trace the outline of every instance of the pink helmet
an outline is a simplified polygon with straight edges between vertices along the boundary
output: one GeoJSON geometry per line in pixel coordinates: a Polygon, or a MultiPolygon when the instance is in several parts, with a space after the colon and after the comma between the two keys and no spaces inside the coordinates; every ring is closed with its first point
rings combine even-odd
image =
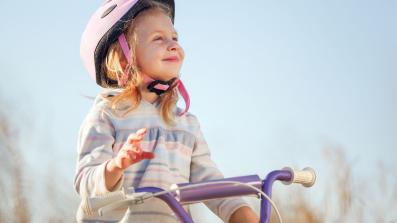
{"type": "MultiPolygon", "coordinates": [[[[124,53],[127,57],[129,49],[125,41],[124,33],[126,25],[129,22],[141,11],[151,6],[147,0],[107,0],[91,17],[82,35],[80,47],[80,55],[85,66],[91,78],[95,80],[97,84],[103,87],[117,87],[118,82],[108,78],[101,68],[101,64],[104,59],[111,44],[116,41],[119,41],[122,47],[124,53]]],[[[178,85],[178,89],[185,101],[186,106],[185,110],[182,114],[186,113],[189,107],[190,103],[189,97],[182,83],[179,79],[176,83],[178,85]]],[[[163,3],[169,6],[171,10],[171,19],[174,24],[175,8],[174,0],[150,0],[163,3]]],[[[156,88],[161,89],[167,89],[160,82],[156,88]]],[[[156,81],[147,77],[144,77],[146,81],[156,81]]]]}
{"type": "MultiPolygon", "coordinates": [[[[90,76],[95,80],[97,84],[103,87],[110,86],[117,86],[117,82],[108,78],[101,69],[101,64],[106,56],[108,49],[113,42],[117,41],[119,36],[125,31],[126,24],[132,19],[141,11],[148,7],[147,1],[143,0],[107,0],[91,17],[82,35],[80,49],[80,55],[83,61],[84,65],[88,71],[90,76]]],[[[169,5],[172,11],[172,22],[174,22],[174,11],[175,7],[174,0],[155,0],[169,5]]]]}

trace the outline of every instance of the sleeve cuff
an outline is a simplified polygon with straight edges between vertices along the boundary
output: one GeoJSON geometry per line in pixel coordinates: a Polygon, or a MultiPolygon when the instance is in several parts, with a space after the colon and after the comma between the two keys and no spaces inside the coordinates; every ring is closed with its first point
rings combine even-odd
{"type": "Polygon", "coordinates": [[[109,160],[101,164],[99,174],[100,172],[100,178],[99,176],[100,181],[99,182],[98,193],[96,194],[100,195],[105,194],[119,190],[121,190],[122,187],[124,182],[124,175],[123,173],[119,180],[116,184],[112,189],[113,190],[108,190],[106,186],[105,179],[105,175],[106,167],[108,163],[111,160],[109,160]]]}
{"type": "Polygon", "coordinates": [[[251,208],[251,206],[244,200],[240,198],[238,199],[236,199],[230,200],[219,207],[219,216],[223,221],[227,223],[229,222],[232,215],[238,209],[244,206],[251,208]]]}

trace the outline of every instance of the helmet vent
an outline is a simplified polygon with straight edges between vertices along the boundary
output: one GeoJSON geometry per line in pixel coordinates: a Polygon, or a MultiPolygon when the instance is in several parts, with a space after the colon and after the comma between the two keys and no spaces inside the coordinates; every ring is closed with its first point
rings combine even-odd
{"type": "Polygon", "coordinates": [[[117,4],[115,4],[111,6],[106,10],[104,11],[101,17],[102,18],[106,17],[109,13],[113,11],[117,6],[117,4]]]}

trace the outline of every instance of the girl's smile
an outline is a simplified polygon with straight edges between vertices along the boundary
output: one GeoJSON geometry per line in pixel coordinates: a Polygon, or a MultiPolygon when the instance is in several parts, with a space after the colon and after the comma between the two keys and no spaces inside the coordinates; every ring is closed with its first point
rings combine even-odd
{"type": "Polygon", "coordinates": [[[171,62],[179,62],[179,58],[176,56],[171,56],[173,57],[169,57],[165,59],[164,60],[164,61],[171,62]]]}

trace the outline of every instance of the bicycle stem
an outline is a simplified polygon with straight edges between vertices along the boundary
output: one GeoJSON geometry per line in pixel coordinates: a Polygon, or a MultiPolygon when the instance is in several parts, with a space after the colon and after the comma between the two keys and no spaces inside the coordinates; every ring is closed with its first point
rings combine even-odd
{"type": "MultiPolygon", "coordinates": [[[[194,223],[192,219],[191,218],[178,201],[174,199],[175,194],[167,193],[160,195],[156,197],[164,201],[173,211],[177,215],[179,219],[183,220],[184,223],[194,223]]],[[[153,187],[146,187],[142,188],[138,188],[134,191],[139,192],[144,192],[155,193],[164,191],[164,190],[159,188],[153,187]]]]}
{"type": "MultiPolygon", "coordinates": [[[[262,191],[271,198],[272,192],[272,188],[273,182],[277,180],[284,181],[290,181],[292,177],[292,175],[290,171],[284,170],[276,170],[271,172],[270,172],[262,182],[262,191]]],[[[270,202],[261,195],[261,202],[260,219],[260,223],[268,223],[270,219],[271,207],[270,202]]]]}

